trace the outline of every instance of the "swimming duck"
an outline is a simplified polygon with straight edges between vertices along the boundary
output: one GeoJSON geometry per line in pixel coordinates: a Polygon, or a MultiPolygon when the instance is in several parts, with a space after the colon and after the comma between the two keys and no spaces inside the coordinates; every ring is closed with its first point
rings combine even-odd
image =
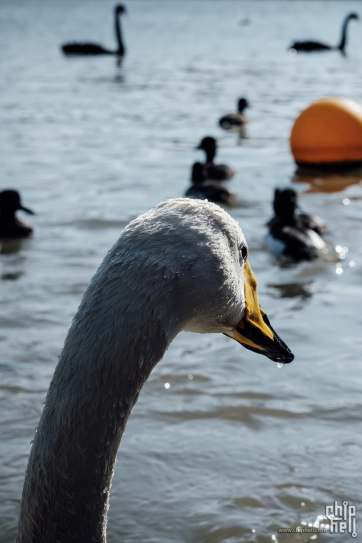
{"type": "Polygon", "coordinates": [[[237,222],[223,209],[213,203],[180,198],[161,203],[129,224],[108,253],[92,279],[70,328],[48,391],[43,411],[33,442],[26,472],[20,514],[17,543],[44,542],[106,543],[106,532],[109,492],[119,445],[132,409],[152,370],[164,355],[173,339],[182,331],[225,334],[255,353],[261,354],[278,363],[291,363],[294,356],[272,328],[266,315],[259,305],[256,280],[250,265],[246,240],[237,222]]]}
{"type": "Polygon", "coordinates": [[[239,98],[237,107],[238,109],[238,113],[228,114],[224,116],[219,120],[219,124],[223,129],[228,130],[232,128],[239,128],[237,129],[243,128],[248,121],[247,117],[243,116],[243,112],[249,105],[245,98],[239,98]]]}
{"type": "Polygon", "coordinates": [[[312,260],[318,256],[318,250],[323,249],[326,245],[321,236],[326,232],[326,228],[322,220],[318,217],[308,215],[304,213],[296,213],[297,205],[297,193],[292,189],[286,189],[284,190],[276,189],[273,204],[275,215],[268,223],[269,229],[269,233],[266,238],[267,247],[271,252],[292,257],[295,261],[306,260],[312,260]]]}
{"type": "Polygon", "coordinates": [[[0,193],[0,238],[5,239],[25,238],[30,236],[34,230],[30,226],[17,219],[15,215],[16,211],[21,210],[31,215],[35,213],[28,208],[22,206],[19,193],[14,190],[5,190],[0,193]]]}
{"type": "Polygon", "coordinates": [[[207,180],[205,165],[198,162],[192,166],[192,171],[191,180],[193,184],[187,191],[185,195],[186,197],[204,200],[208,200],[212,202],[233,206],[236,202],[236,196],[225,187],[214,181],[207,180]]]}
{"type": "Polygon", "coordinates": [[[215,138],[209,136],[202,139],[200,143],[196,149],[201,149],[205,151],[206,155],[206,159],[205,168],[207,179],[215,181],[223,181],[231,179],[235,175],[235,171],[226,165],[221,164],[217,165],[213,162],[217,149],[217,143],[215,138]]]}
{"type": "Polygon", "coordinates": [[[65,55],[71,55],[75,56],[82,55],[82,56],[87,55],[89,56],[94,55],[114,55],[120,58],[124,56],[125,52],[125,48],[122,40],[120,20],[120,15],[126,13],[126,8],[122,5],[117,5],[114,10],[115,18],[115,29],[118,46],[117,50],[114,51],[107,49],[100,45],[92,43],[70,43],[62,45],[62,50],[65,55]]]}
{"type": "Polygon", "coordinates": [[[335,50],[340,50],[343,54],[345,51],[347,36],[347,28],[350,21],[354,19],[359,21],[359,15],[356,13],[351,13],[346,16],[342,26],[342,32],[340,44],[336,46],[331,46],[327,44],[322,43],[313,41],[296,42],[290,46],[290,50],[300,51],[307,52],[326,51],[335,50]]]}

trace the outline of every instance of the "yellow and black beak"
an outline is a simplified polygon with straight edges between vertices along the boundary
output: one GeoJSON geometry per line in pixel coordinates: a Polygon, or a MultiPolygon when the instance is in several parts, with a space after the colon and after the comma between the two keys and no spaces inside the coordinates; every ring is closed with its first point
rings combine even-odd
{"type": "Polygon", "coordinates": [[[274,361],[280,363],[289,363],[293,361],[294,356],[288,347],[279,337],[273,329],[270,324],[266,314],[259,305],[257,291],[257,283],[247,258],[244,265],[245,287],[245,312],[243,317],[233,328],[232,332],[226,334],[240,343],[246,348],[257,353],[262,354],[274,361]]]}

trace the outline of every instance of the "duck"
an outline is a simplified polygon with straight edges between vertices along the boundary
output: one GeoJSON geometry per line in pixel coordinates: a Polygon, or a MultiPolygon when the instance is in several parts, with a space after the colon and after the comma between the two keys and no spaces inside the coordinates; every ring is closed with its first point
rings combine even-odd
{"type": "Polygon", "coordinates": [[[21,210],[28,214],[34,215],[33,211],[27,208],[22,205],[19,192],[15,190],[9,189],[0,192],[0,239],[13,239],[26,238],[32,235],[33,230],[30,226],[16,218],[16,212],[21,210]]]}
{"type": "Polygon", "coordinates": [[[97,44],[91,43],[81,43],[73,42],[62,45],[61,48],[64,54],[70,56],[83,56],[106,55],[114,55],[121,59],[125,54],[125,49],[122,38],[120,19],[120,15],[125,14],[126,10],[125,6],[119,4],[114,7],[116,37],[118,44],[118,49],[114,51],[97,44]]]}
{"type": "Polygon", "coordinates": [[[276,254],[280,254],[291,257],[296,261],[308,260],[312,260],[318,257],[319,251],[324,249],[327,246],[321,236],[326,233],[327,229],[323,221],[318,217],[296,212],[298,204],[297,199],[297,193],[292,189],[276,189],[273,204],[275,215],[268,223],[269,231],[266,238],[266,244],[269,251],[276,254]]]}
{"type": "Polygon", "coordinates": [[[216,182],[208,180],[204,164],[197,162],[193,164],[191,178],[192,185],[188,189],[185,194],[186,197],[204,200],[208,200],[215,203],[219,203],[230,206],[234,206],[236,203],[236,196],[225,187],[216,182]]]}
{"type": "Polygon", "coordinates": [[[217,143],[216,139],[210,136],[207,136],[202,139],[200,143],[195,149],[201,149],[205,151],[206,157],[205,169],[206,173],[208,179],[215,181],[224,181],[229,180],[234,176],[236,172],[232,169],[226,165],[221,164],[217,165],[213,162],[217,149],[217,143]]]}
{"type": "Polygon", "coordinates": [[[243,113],[243,112],[249,105],[248,101],[244,98],[239,98],[237,105],[237,113],[228,114],[220,118],[219,123],[220,127],[227,130],[234,128],[240,129],[244,127],[248,120],[243,113]]]}
{"type": "Polygon", "coordinates": [[[332,46],[323,43],[312,41],[295,42],[290,46],[289,50],[308,52],[316,52],[336,50],[340,50],[344,55],[347,38],[347,29],[348,25],[351,20],[359,20],[359,15],[353,12],[347,15],[344,20],[342,27],[341,42],[336,46],[332,46]]]}
{"type": "Polygon", "coordinates": [[[105,543],[109,494],[118,448],[130,414],[149,375],[178,333],[182,331],[225,334],[252,352],[265,356],[279,364],[292,362],[294,356],[272,327],[258,300],[257,283],[250,264],[247,242],[238,224],[225,210],[210,202],[180,198],[163,202],[130,223],[110,250],[90,282],[69,330],[49,388],[28,461],[20,510],[17,543],[49,541],[64,543],[71,541],[105,543]]]}

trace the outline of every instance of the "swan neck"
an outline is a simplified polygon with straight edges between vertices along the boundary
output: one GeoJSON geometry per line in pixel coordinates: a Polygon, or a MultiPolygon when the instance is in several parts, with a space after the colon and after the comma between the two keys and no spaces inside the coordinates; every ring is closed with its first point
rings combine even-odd
{"type": "MultiPolygon", "coordinates": [[[[105,543],[107,514],[110,486],[119,445],[128,418],[142,388],[152,369],[161,358],[177,331],[164,328],[161,319],[152,314],[152,308],[127,287],[117,293],[117,298],[107,302],[107,285],[97,291],[97,280],[88,289],[68,334],[63,351],[51,382],[42,415],[30,455],[24,486],[17,543],[28,543],[32,541],[55,541],[59,543],[68,543],[73,540],[79,543],[105,543]],[[118,319],[114,314],[120,306],[125,309],[118,319]]],[[[108,268],[106,269],[110,289],[114,289],[108,268]]]]}
{"type": "Polygon", "coordinates": [[[342,26],[341,40],[339,45],[338,48],[339,49],[342,51],[344,51],[346,45],[347,37],[347,28],[349,23],[351,19],[350,16],[347,16],[342,26]]]}
{"type": "Polygon", "coordinates": [[[121,25],[120,18],[121,20],[121,15],[116,12],[115,12],[115,27],[116,37],[118,45],[117,55],[122,56],[125,54],[125,48],[122,40],[121,25]]]}

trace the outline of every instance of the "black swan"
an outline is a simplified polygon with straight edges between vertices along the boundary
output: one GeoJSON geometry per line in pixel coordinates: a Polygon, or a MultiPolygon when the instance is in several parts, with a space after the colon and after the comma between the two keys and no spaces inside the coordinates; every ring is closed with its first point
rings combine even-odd
{"type": "Polygon", "coordinates": [[[247,117],[243,114],[244,111],[249,105],[248,101],[244,98],[240,98],[238,101],[238,107],[237,105],[238,112],[236,113],[228,114],[219,119],[219,124],[223,129],[228,130],[232,128],[239,128],[237,129],[243,128],[248,121],[247,117]]]}
{"type": "Polygon", "coordinates": [[[326,232],[326,227],[322,220],[318,217],[296,212],[297,206],[297,193],[292,189],[287,189],[283,190],[277,189],[276,188],[273,205],[275,216],[268,222],[269,232],[266,238],[267,247],[271,252],[292,257],[295,261],[308,260],[312,260],[318,256],[318,251],[325,248],[325,242],[320,236],[326,232]]]}
{"type": "Polygon", "coordinates": [[[126,8],[122,5],[117,5],[115,8],[115,26],[116,36],[118,44],[118,49],[114,51],[109,50],[100,45],[92,43],[71,43],[63,45],[62,49],[65,55],[115,55],[119,57],[123,57],[125,53],[125,48],[122,40],[120,20],[120,15],[126,12],[126,8]]]}
{"type": "Polygon", "coordinates": [[[216,182],[207,179],[206,169],[205,165],[197,162],[192,166],[192,171],[191,178],[192,184],[186,192],[184,196],[203,200],[208,200],[215,203],[219,203],[230,206],[234,206],[236,203],[236,196],[225,187],[216,182]]]}
{"type": "Polygon", "coordinates": [[[234,176],[236,172],[232,169],[226,165],[221,164],[217,165],[213,162],[217,149],[217,143],[215,138],[209,136],[202,139],[202,140],[196,149],[201,149],[205,151],[206,155],[206,160],[205,167],[207,178],[211,180],[217,181],[221,181],[230,180],[234,176]]]}
{"type": "Polygon", "coordinates": [[[34,215],[34,212],[28,208],[22,206],[19,193],[14,190],[5,190],[0,193],[0,238],[5,239],[27,238],[31,235],[33,231],[31,227],[17,219],[15,215],[16,211],[21,210],[29,214],[34,215]]]}
{"type": "Polygon", "coordinates": [[[328,45],[318,42],[311,41],[297,42],[290,46],[289,50],[302,51],[307,52],[320,51],[335,50],[339,50],[344,54],[346,43],[347,31],[347,27],[350,20],[354,19],[359,21],[359,15],[356,13],[349,13],[346,17],[343,23],[342,28],[341,43],[337,46],[332,46],[328,45]]]}
{"type": "Polygon", "coordinates": [[[223,208],[209,202],[181,198],[164,202],[133,221],[127,226],[96,272],[87,289],[69,331],[48,391],[43,411],[30,453],[22,498],[17,543],[105,543],[109,493],[118,449],[128,418],[144,384],[176,335],[183,330],[199,333],[224,333],[250,350],[266,356],[279,364],[292,362],[294,356],[272,328],[258,301],[256,280],[249,263],[247,242],[238,224],[223,208]]]}

